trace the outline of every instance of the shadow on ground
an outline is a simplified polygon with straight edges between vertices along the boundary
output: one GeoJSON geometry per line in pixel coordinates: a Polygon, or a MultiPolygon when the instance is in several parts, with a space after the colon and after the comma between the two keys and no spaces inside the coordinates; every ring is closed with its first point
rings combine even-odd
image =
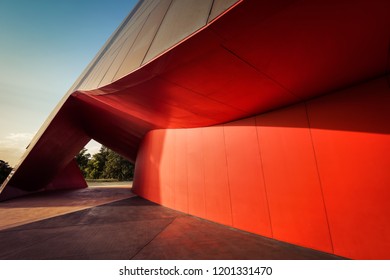
{"type": "Polygon", "coordinates": [[[0,231],[0,259],[128,259],[211,259],[341,259],[340,257],[266,238],[207,221],[163,207],[138,197],[133,197],[118,201],[23,225],[6,229],[0,231]]]}

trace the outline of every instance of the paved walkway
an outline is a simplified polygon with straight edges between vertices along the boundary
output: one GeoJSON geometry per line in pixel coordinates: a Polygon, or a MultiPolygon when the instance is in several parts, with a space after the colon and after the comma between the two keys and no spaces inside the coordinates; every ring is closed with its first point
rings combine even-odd
{"type": "Polygon", "coordinates": [[[6,201],[0,203],[0,230],[28,223],[45,219],[52,217],[85,209],[134,196],[131,192],[131,182],[127,185],[114,185],[103,187],[92,187],[75,191],[63,191],[40,193],[6,201]]]}
{"type": "Polygon", "coordinates": [[[82,190],[40,194],[0,203],[0,213],[2,230],[0,230],[0,259],[192,259],[341,259],[336,256],[269,239],[204,220],[157,205],[133,195],[129,188],[111,186],[106,188],[98,187],[82,190]]]}

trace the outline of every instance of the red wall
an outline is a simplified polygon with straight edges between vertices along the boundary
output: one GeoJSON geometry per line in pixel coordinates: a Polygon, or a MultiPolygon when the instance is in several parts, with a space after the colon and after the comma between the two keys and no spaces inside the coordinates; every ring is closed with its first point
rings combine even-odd
{"type": "Polygon", "coordinates": [[[219,126],[187,129],[163,129],[150,131],[143,141],[137,158],[134,191],[144,197],[161,204],[184,212],[261,235],[355,259],[390,259],[390,253],[390,135],[390,90],[386,79],[378,79],[362,85],[318,98],[314,100],[268,113],[219,126]]]}

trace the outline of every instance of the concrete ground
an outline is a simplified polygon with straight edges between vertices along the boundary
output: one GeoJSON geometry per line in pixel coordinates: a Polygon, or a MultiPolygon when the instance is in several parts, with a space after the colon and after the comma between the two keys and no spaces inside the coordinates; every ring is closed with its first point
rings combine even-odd
{"type": "Polygon", "coordinates": [[[341,259],[340,257],[266,238],[214,223],[163,207],[143,199],[132,194],[129,185],[124,186],[92,187],[82,190],[54,192],[37,194],[0,203],[0,259],[176,259],[341,259]]]}
{"type": "Polygon", "coordinates": [[[134,196],[130,191],[131,183],[125,185],[116,183],[105,187],[92,187],[75,191],[63,191],[39,193],[11,200],[0,202],[0,230],[48,218],[89,208],[134,196]]]}

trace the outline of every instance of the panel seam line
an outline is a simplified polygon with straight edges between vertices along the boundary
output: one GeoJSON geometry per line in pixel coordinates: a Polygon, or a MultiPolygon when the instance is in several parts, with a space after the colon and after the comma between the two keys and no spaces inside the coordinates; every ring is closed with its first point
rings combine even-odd
{"type": "Polygon", "coordinates": [[[315,162],[316,170],[318,178],[321,194],[321,196],[323,204],[325,214],[327,225],[330,241],[330,242],[331,247],[333,255],[335,253],[334,249],[333,240],[331,232],[329,220],[328,213],[325,201],[322,182],[321,178],[318,164],[317,160],[317,156],[315,148],[312,134],[312,130],[308,111],[307,102],[304,102],[305,108],[306,118],[307,116],[308,127],[311,143],[312,148],[315,162]]]}
{"type": "Polygon", "coordinates": [[[268,215],[271,233],[272,238],[274,238],[273,228],[272,224],[269,201],[266,182],[265,178],[264,167],[264,166],[261,149],[260,140],[258,130],[257,117],[255,117],[255,124],[257,140],[257,144],[259,149],[259,153],[261,165],[261,169],[263,180],[265,194],[268,212],[268,215]]]}
{"type": "Polygon", "coordinates": [[[234,226],[233,211],[232,199],[231,194],[231,187],[229,177],[229,172],[227,156],[226,138],[225,135],[225,127],[223,124],[222,128],[224,145],[225,152],[226,170],[227,179],[228,185],[229,199],[230,205],[231,223],[231,225],[234,226]]]}
{"type": "Polygon", "coordinates": [[[152,39],[150,44],[141,62],[140,66],[142,66],[145,62],[145,60],[156,38],[167,15],[171,7],[174,0],[171,0],[171,1],[157,29],[156,28],[156,33],[154,34],[153,39],[152,39]]]}

